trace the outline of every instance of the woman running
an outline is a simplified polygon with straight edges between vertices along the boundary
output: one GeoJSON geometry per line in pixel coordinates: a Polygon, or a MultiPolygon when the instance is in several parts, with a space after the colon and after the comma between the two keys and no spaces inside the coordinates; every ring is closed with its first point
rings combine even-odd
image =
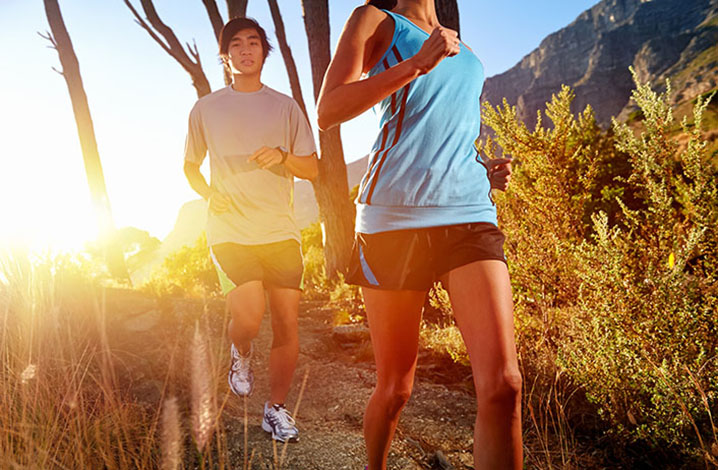
{"type": "Polygon", "coordinates": [[[506,189],[511,174],[510,159],[481,160],[474,146],[480,127],[480,97],[484,77],[482,64],[453,31],[439,24],[433,0],[371,1],[355,10],[346,23],[323,83],[318,104],[319,127],[325,130],[352,118],[377,104],[381,125],[357,199],[356,235],[348,280],[362,287],[377,368],[377,384],[364,414],[364,431],[370,470],[383,470],[401,411],[411,394],[417,360],[420,323],[426,293],[438,279],[448,289],[456,321],[465,342],[471,362],[478,410],[474,434],[474,458],[476,470],[522,468],[521,385],[514,336],[511,287],[503,249],[504,236],[497,227],[496,210],[490,195],[491,188],[506,189]]]}

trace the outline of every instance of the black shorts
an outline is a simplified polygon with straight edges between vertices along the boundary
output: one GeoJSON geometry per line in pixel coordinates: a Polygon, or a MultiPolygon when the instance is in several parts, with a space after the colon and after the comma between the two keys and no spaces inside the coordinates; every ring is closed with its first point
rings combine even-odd
{"type": "Polygon", "coordinates": [[[212,254],[221,269],[236,286],[255,280],[263,281],[265,287],[278,287],[298,289],[302,290],[303,272],[303,263],[300,244],[294,239],[259,245],[245,245],[233,243],[222,243],[211,246],[212,254]]]}
{"type": "Polygon", "coordinates": [[[506,262],[503,247],[505,236],[494,224],[480,222],[447,226],[391,231],[372,234],[356,233],[347,279],[349,283],[372,288],[392,290],[427,290],[443,275],[456,268],[480,260],[498,260],[506,262]]]}

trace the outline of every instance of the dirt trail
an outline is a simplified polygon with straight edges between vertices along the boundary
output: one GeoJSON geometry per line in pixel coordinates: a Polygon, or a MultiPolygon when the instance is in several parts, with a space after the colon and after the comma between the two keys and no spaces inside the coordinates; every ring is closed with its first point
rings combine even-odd
{"type": "MultiPolygon", "coordinates": [[[[369,338],[352,343],[338,341],[332,337],[334,310],[323,301],[302,301],[299,316],[300,355],[292,389],[287,400],[288,409],[294,410],[304,374],[309,371],[297,418],[301,440],[288,445],[284,470],[363,470],[366,462],[362,430],[363,411],[375,383],[375,374],[369,338]]],[[[116,321],[112,337],[120,362],[127,366],[122,375],[132,395],[151,410],[158,410],[163,393],[180,397],[186,416],[189,412],[189,365],[191,361],[190,345],[195,323],[203,324],[213,346],[221,349],[217,361],[217,393],[220,404],[226,397],[222,418],[231,468],[241,468],[244,457],[243,400],[227,391],[226,373],[229,363],[229,345],[223,334],[225,326],[224,300],[218,299],[205,303],[195,300],[156,301],[133,291],[123,291],[112,295],[108,302],[108,311],[116,321]]],[[[472,468],[471,446],[475,407],[467,368],[421,354],[413,395],[403,413],[389,458],[389,468],[397,470],[472,468]]],[[[255,344],[253,367],[256,381],[253,395],[247,399],[248,419],[248,453],[255,452],[253,469],[268,469],[273,459],[272,439],[261,428],[263,405],[269,394],[267,366],[272,336],[268,311],[255,344]]]]}
{"type": "MultiPolygon", "coordinates": [[[[319,302],[303,302],[299,319],[300,341],[300,355],[293,388],[287,401],[290,410],[294,409],[304,373],[308,370],[308,379],[300,405],[297,421],[301,433],[299,442],[289,444],[284,468],[310,470],[362,470],[366,462],[362,431],[363,410],[375,383],[375,375],[368,342],[343,348],[332,336],[332,310],[319,302]]],[[[457,469],[471,468],[472,431],[475,413],[475,407],[471,394],[461,388],[452,390],[441,384],[432,383],[429,376],[435,374],[420,366],[413,395],[403,413],[389,458],[389,469],[407,470],[451,467],[436,460],[438,450],[457,469]]],[[[273,452],[271,440],[261,428],[262,407],[270,392],[266,370],[271,340],[270,320],[266,315],[259,336],[255,344],[255,364],[256,389],[248,401],[249,428],[248,432],[249,450],[255,449],[255,456],[267,462],[271,461],[273,452]]],[[[230,459],[240,464],[243,453],[243,407],[240,398],[230,397],[224,416],[228,434],[230,459]]]]}

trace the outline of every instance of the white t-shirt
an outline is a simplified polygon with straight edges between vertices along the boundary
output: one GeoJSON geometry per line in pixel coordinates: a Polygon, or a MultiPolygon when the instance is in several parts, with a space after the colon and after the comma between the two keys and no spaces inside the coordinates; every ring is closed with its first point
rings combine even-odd
{"type": "Polygon", "coordinates": [[[229,242],[250,245],[271,243],[290,239],[301,240],[300,233],[294,218],[293,197],[293,175],[282,165],[276,165],[268,169],[262,169],[254,162],[246,160],[261,147],[282,147],[294,155],[308,157],[315,153],[316,149],[310,126],[296,102],[290,97],[265,86],[255,92],[238,92],[229,86],[198,99],[191,112],[185,148],[185,160],[201,165],[208,152],[210,157],[211,186],[231,198],[231,210],[218,214],[208,213],[207,230],[208,245],[229,242]]]}

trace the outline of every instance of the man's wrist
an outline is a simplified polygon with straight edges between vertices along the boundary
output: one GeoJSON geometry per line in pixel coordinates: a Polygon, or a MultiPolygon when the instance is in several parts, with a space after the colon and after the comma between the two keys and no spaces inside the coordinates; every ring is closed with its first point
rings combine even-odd
{"type": "Polygon", "coordinates": [[[288,155],[288,151],[281,146],[276,147],[276,148],[280,153],[282,156],[282,158],[280,162],[278,163],[283,164],[286,162],[288,155]]]}

